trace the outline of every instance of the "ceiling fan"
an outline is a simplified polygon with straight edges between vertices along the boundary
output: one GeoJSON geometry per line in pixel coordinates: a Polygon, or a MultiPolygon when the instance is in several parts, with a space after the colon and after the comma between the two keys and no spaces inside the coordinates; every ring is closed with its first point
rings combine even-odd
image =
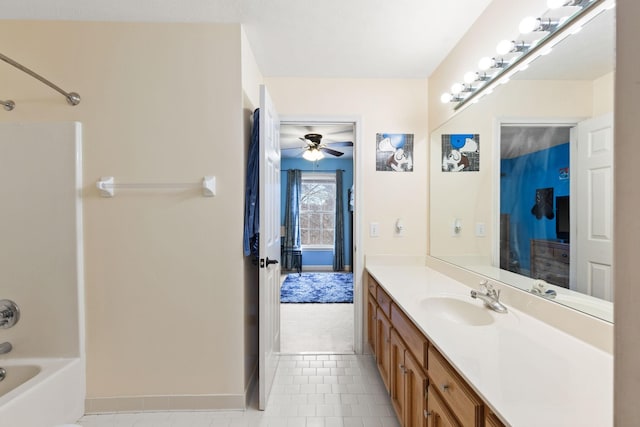
{"type": "Polygon", "coordinates": [[[344,153],[329,147],[353,147],[353,141],[340,141],[322,142],[323,135],[316,133],[310,133],[298,138],[307,145],[297,148],[292,149],[303,149],[302,154],[303,158],[310,161],[315,161],[324,158],[324,153],[337,157],[341,157],[344,153]]]}

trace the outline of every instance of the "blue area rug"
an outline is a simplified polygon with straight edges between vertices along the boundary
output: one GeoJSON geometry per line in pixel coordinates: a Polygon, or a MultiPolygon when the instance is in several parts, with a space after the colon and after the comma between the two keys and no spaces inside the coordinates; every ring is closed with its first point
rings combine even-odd
{"type": "Polygon", "coordinates": [[[281,303],[353,303],[353,277],[352,273],[302,273],[301,275],[295,274],[289,274],[282,285],[281,290],[281,303]]]}

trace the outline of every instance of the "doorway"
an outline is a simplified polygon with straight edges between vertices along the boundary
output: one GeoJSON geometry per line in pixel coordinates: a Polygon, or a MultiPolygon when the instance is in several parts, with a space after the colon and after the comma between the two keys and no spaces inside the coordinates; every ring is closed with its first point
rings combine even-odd
{"type": "Polygon", "coordinates": [[[291,228],[285,229],[287,206],[287,182],[291,180],[291,169],[300,171],[300,181],[298,211],[299,243],[292,248],[292,240],[283,241],[281,288],[283,298],[280,307],[281,331],[281,353],[291,354],[310,353],[361,353],[361,322],[357,313],[362,313],[358,273],[357,244],[359,237],[357,230],[357,140],[359,136],[359,119],[350,117],[281,117],[280,135],[281,147],[281,234],[291,236],[291,228]],[[324,287],[332,290],[327,297],[317,296],[324,287]],[[315,297],[306,300],[304,290],[310,288],[315,297]],[[337,248],[343,248],[339,260],[334,264],[337,248]],[[339,206],[338,200],[342,201],[342,213],[335,216],[339,206]],[[296,289],[296,298],[291,299],[290,289],[296,289]],[[350,299],[344,296],[347,289],[352,294],[350,299]],[[343,297],[332,299],[337,294],[343,297]]]}

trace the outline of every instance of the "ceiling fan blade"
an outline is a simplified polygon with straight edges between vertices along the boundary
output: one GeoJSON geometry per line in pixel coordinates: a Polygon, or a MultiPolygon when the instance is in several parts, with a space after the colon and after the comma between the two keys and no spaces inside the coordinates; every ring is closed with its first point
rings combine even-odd
{"type": "Polygon", "coordinates": [[[352,141],[335,141],[325,140],[325,142],[323,142],[327,145],[336,146],[348,147],[352,147],[354,145],[352,141]]]}
{"type": "Polygon", "coordinates": [[[341,156],[345,153],[338,151],[325,147],[320,147],[319,149],[327,153],[337,157],[341,156]]]}

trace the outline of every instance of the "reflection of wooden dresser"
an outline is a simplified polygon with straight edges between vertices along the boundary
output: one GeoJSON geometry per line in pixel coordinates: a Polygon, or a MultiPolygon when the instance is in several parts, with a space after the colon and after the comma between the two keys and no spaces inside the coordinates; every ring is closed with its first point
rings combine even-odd
{"type": "Polygon", "coordinates": [[[542,279],[549,283],[557,285],[562,287],[569,288],[569,244],[548,240],[540,240],[532,239],[530,242],[531,256],[530,254],[531,270],[531,277],[537,279],[542,279]]]}

